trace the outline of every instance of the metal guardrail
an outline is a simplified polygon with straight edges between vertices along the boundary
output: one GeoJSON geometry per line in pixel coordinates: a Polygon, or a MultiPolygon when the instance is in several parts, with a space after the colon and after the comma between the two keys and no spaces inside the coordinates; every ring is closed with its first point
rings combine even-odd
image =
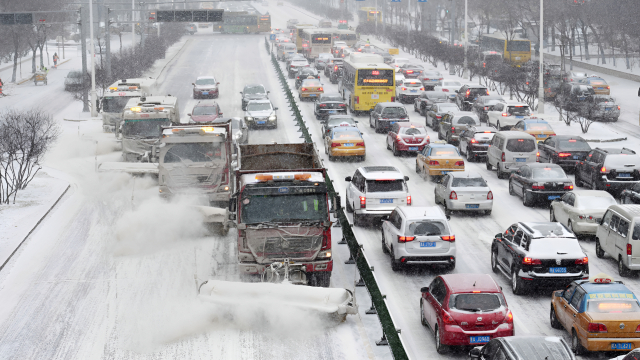
{"type": "MultiPolygon", "coordinates": [[[[357,241],[343,208],[340,206],[336,211],[335,215],[341,225],[343,237],[350,251],[350,260],[354,260],[363,281],[369,292],[372,302],[380,321],[383,332],[383,335],[379,345],[386,345],[385,340],[390,347],[393,358],[397,360],[409,360],[400,332],[396,327],[387,306],[386,295],[382,294],[375,277],[374,270],[367,259],[361,246],[357,241]]],[[[305,142],[309,143],[313,142],[291,90],[277,60],[270,48],[269,41],[265,37],[265,46],[271,54],[271,60],[276,70],[292,111],[305,142]]],[[[339,198],[339,194],[336,192],[332,182],[328,174],[325,179],[330,196],[333,200],[339,198]]]]}

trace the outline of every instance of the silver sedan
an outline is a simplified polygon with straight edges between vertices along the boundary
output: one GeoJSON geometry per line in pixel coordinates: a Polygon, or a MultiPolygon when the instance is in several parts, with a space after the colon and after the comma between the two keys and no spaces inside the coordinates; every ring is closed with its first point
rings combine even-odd
{"type": "Polygon", "coordinates": [[[447,215],[454,211],[482,211],[487,215],[491,214],[493,202],[493,195],[485,180],[478,174],[467,172],[453,172],[444,175],[436,185],[434,190],[435,200],[436,204],[443,204],[447,215]]]}
{"type": "Polygon", "coordinates": [[[586,190],[578,192],[569,192],[565,194],[560,198],[553,201],[550,208],[550,222],[560,222],[577,235],[595,235],[600,221],[603,215],[609,206],[616,204],[614,197],[606,191],[600,190],[586,190]]]}

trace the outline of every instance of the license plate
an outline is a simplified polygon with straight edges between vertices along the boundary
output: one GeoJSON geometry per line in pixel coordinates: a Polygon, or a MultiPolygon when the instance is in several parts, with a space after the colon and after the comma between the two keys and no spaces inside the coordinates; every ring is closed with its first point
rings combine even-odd
{"type": "Polygon", "coordinates": [[[207,95],[210,93],[208,92],[202,92],[203,95],[207,95]]]}
{"type": "Polygon", "coordinates": [[[330,114],[334,114],[338,111],[334,110],[331,110],[327,112],[330,114]]]}
{"type": "Polygon", "coordinates": [[[465,207],[469,209],[475,209],[479,208],[479,204],[466,204],[465,207]]]}
{"type": "Polygon", "coordinates": [[[558,195],[551,195],[553,196],[548,196],[548,200],[552,200],[562,197],[558,195]]]}
{"type": "Polygon", "coordinates": [[[371,94],[371,99],[379,99],[379,94],[371,94]]]}
{"type": "Polygon", "coordinates": [[[470,344],[481,344],[488,343],[490,340],[490,336],[471,336],[470,339],[470,344]]]}
{"type": "Polygon", "coordinates": [[[264,124],[267,122],[265,121],[257,121],[257,124],[260,125],[264,124]]]}
{"type": "Polygon", "coordinates": [[[348,147],[352,147],[356,144],[352,143],[343,143],[342,146],[348,147]]]}
{"type": "Polygon", "coordinates": [[[575,160],[579,160],[580,158],[580,156],[573,156],[574,161],[575,160]]]}
{"type": "Polygon", "coordinates": [[[380,199],[380,203],[382,204],[383,203],[393,203],[393,199],[380,199]]]}
{"type": "Polygon", "coordinates": [[[443,175],[446,175],[449,171],[441,171],[442,176],[443,175]]]}
{"type": "Polygon", "coordinates": [[[417,147],[409,147],[409,149],[408,147],[409,151],[418,151],[419,148],[417,147]]]}
{"type": "Polygon", "coordinates": [[[606,107],[605,110],[607,111],[611,111],[614,109],[611,107],[606,107]]]}
{"type": "Polygon", "coordinates": [[[525,117],[523,116],[516,116],[517,119],[522,119],[525,117]]]}
{"type": "Polygon", "coordinates": [[[435,247],[437,243],[433,242],[425,241],[427,242],[420,242],[420,247],[435,247]]]}
{"type": "Polygon", "coordinates": [[[565,273],[567,272],[566,267],[551,267],[549,270],[550,273],[565,273]]]}
{"type": "Polygon", "coordinates": [[[542,134],[538,134],[537,137],[539,138],[543,138],[547,136],[543,134],[542,134]]]}
{"type": "Polygon", "coordinates": [[[309,94],[310,97],[315,97],[318,95],[316,94],[309,94]]]}
{"type": "Polygon", "coordinates": [[[618,176],[621,177],[631,177],[631,174],[629,173],[619,173],[618,176]]]}
{"type": "Polygon", "coordinates": [[[631,343],[611,343],[611,349],[614,350],[629,350],[633,349],[633,344],[631,343]]]}
{"type": "Polygon", "coordinates": [[[389,123],[392,125],[396,123],[395,121],[393,122],[389,123]]]}
{"type": "Polygon", "coordinates": [[[602,87],[598,87],[599,90],[602,90],[604,88],[602,87]]]}
{"type": "Polygon", "coordinates": [[[579,102],[580,101],[583,101],[587,98],[585,97],[578,97],[579,102]]]}
{"type": "Polygon", "coordinates": [[[415,93],[418,91],[416,90],[410,90],[411,93],[415,93]]]}
{"type": "Polygon", "coordinates": [[[518,162],[526,162],[527,159],[525,158],[515,158],[515,161],[518,162]]]}

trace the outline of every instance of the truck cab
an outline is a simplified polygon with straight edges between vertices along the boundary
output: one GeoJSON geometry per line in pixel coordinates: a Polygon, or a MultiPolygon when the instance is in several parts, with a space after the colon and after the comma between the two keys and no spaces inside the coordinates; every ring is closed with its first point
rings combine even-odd
{"type": "Polygon", "coordinates": [[[137,98],[152,93],[156,85],[156,80],[153,78],[137,78],[133,79],[124,79],[116,81],[105,91],[104,95],[100,100],[100,112],[103,122],[103,132],[116,132],[116,128],[123,121],[123,112],[127,103],[133,98],[137,98]]]}

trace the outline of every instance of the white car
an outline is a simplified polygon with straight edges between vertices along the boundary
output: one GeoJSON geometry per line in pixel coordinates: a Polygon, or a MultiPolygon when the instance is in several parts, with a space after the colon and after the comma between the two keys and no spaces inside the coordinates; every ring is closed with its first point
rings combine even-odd
{"type": "Polygon", "coordinates": [[[397,72],[401,69],[400,68],[401,65],[409,63],[409,59],[405,58],[398,57],[394,57],[390,64],[390,66],[394,67],[396,72],[397,72]]]}
{"type": "Polygon", "coordinates": [[[455,268],[456,247],[454,234],[448,222],[448,218],[438,206],[421,207],[399,206],[394,209],[382,225],[382,249],[384,253],[390,253],[392,271],[400,270],[403,265],[414,265],[433,264],[446,266],[448,271],[455,268]]]}
{"type": "Polygon", "coordinates": [[[563,224],[577,235],[595,235],[600,221],[608,207],[616,204],[614,197],[608,192],[601,190],[586,190],[577,192],[568,192],[560,198],[553,201],[550,207],[550,222],[559,222],[563,224]]]}
{"type": "Polygon", "coordinates": [[[458,91],[462,86],[462,83],[456,80],[443,80],[441,86],[436,86],[434,87],[434,91],[441,91],[446,92],[451,100],[455,99],[456,95],[458,91]]]}
{"type": "Polygon", "coordinates": [[[487,215],[491,214],[493,202],[493,195],[491,190],[481,175],[464,171],[466,172],[452,172],[443,176],[436,185],[434,190],[435,200],[436,204],[443,204],[446,216],[452,211],[466,211],[483,212],[487,215]]]}
{"type": "Polygon", "coordinates": [[[487,113],[487,118],[489,126],[493,126],[499,130],[508,130],[515,126],[519,121],[532,118],[530,109],[528,104],[515,102],[501,102],[492,106],[487,113]]]}
{"type": "Polygon", "coordinates": [[[405,79],[402,84],[396,87],[396,96],[397,100],[401,103],[413,103],[417,97],[425,90],[421,81],[417,79],[405,79]]]}
{"type": "Polygon", "coordinates": [[[395,73],[395,78],[396,86],[402,86],[403,82],[404,84],[405,79],[404,75],[400,73],[395,73]]]}

